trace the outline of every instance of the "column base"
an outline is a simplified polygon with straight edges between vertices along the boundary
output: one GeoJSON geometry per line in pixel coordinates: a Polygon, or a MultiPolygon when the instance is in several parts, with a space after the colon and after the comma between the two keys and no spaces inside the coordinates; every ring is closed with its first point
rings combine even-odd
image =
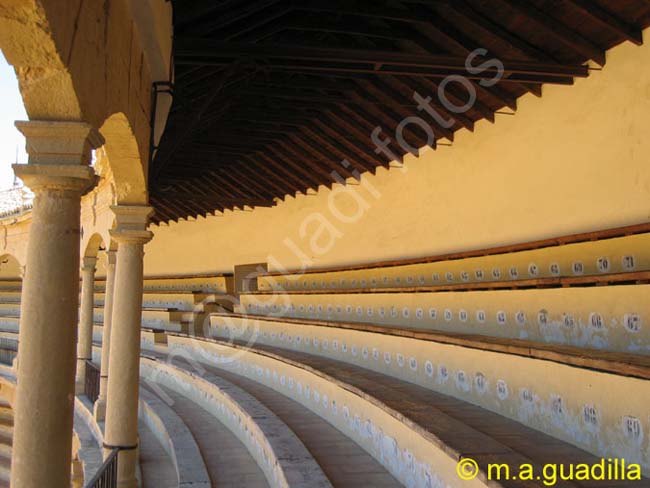
{"type": "Polygon", "coordinates": [[[94,417],[96,422],[100,422],[105,421],[106,413],[106,403],[105,399],[98,398],[94,405],[94,417]]]}

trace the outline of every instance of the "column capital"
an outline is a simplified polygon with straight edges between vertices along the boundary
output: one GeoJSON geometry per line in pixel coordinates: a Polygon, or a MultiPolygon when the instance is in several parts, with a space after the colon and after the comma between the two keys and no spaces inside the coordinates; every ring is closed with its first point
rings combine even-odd
{"type": "Polygon", "coordinates": [[[110,231],[110,236],[119,243],[123,243],[144,244],[150,241],[153,236],[152,232],[146,230],[150,216],[153,214],[154,208],[147,206],[122,206],[118,205],[110,207],[116,217],[116,228],[110,231]]]}
{"type": "Polygon", "coordinates": [[[89,257],[83,257],[82,266],[82,271],[95,271],[95,269],[97,261],[97,257],[87,256],[89,257]]]}
{"type": "Polygon", "coordinates": [[[91,151],[104,144],[104,140],[97,130],[90,125],[82,122],[66,121],[15,121],[16,128],[26,137],[26,148],[29,155],[29,164],[46,165],[69,165],[86,166],[90,164],[91,158],[91,151]]]}
{"type": "Polygon", "coordinates": [[[21,165],[15,164],[12,166],[15,174],[36,194],[43,191],[67,191],[80,193],[84,193],[91,188],[96,182],[96,176],[93,169],[88,166],[82,166],[43,164],[31,164],[21,165]]]}
{"type": "Polygon", "coordinates": [[[114,266],[116,263],[117,255],[117,251],[111,250],[107,250],[106,252],[107,260],[107,264],[110,265],[114,266]]]}

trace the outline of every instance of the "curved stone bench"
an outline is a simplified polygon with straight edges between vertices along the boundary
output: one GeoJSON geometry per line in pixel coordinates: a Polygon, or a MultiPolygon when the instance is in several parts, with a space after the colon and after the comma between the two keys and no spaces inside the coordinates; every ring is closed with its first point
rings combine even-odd
{"type": "Polygon", "coordinates": [[[265,344],[288,349],[299,350],[303,340],[308,340],[303,350],[328,357],[335,357],[339,360],[368,367],[365,363],[359,363],[359,358],[368,359],[370,351],[350,349],[351,355],[337,355],[338,349],[330,349],[326,346],[319,349],[320,345],[337,341],[337,334],[343,331],[351,331],[359,333],[358,337],[364,342],[370,337],[362,334],[376,334],[462,347],[556,362],[570,366],[643,379],[650,380],[650,356],[622,353],[543,343],[519,339],[497,338],[471,334],[449,333],[412,328],[349,322],[331,322],[319,320],[286,318],[229,313],[214,313],[209,316],[211,329],[208,337],[251,344],[265,344]]]}
{"type": "Polygon", "coordinates": [[[301,487],[305,488],[318,487],[331,487],[330,482],[305,447],[289,428],[277,416],[248,393],[217,376],[207,373],[201,376],[183,368],[150,358],[145,357],[141,358],[141,376],[145,381],[145,386],[153,388],[157,382],[189,398],[210,412],[241,440],[254,458],[273,487],[301,487]]]}
{"type": "MultiPolygon", "coordinates": [[[[277,361],[320,375],[311,367],[288,359],[277,347],[280,342],[309,356],[309,363],[324,364],[319,356],[346,362],[441,393],[481,407],[546,433],[550,436],[604,457],[625,457],[628,461],[641,464],[646,474],[650,471],[650,456],[641,448],[647,431],[645,398],[650,398],[650,381],[593,371],[536,359],[399,337],[325,327],[304,327],[294,323],[284,324],[285,332],[275,336],[276,348],[215,342],[172,335],[168,339],[171,352],[176,348],[198,351],[197,360],[209,360],[210,364],[225,364],[254,379],[266,370],[286,369],[277,365],[277,361]]],[[[361,393],[328,377],[328,381],[368,398],[372,397],[372,388],[361,393]]],[[[299,372],[283,371],[290,378],[299,378],[299,372]]],[[[391,413],[394,419],[405,420],[398,410],[391,413]]],[[[277,387],[277,380],[273,374],[273,382],[267,380],[265,385],[277,387]]],[[[331,392],[332,387],[322,383],[319,388],[331,392]]],[[[264,325],[268,338],[273,329],[264,325]]],[[[357,405],[357,412],[364,412],[364,407],[357,405]]],[[[387,425],[383,419],[379,424],[373,421],[373,425],[387,425]]],[[[291,395],[286,386],[282,384],[282,389],[291,395]]],[[[446,446],[436,446],[444,451],[446,446]]],[[[454,456],[464,454],[455,451],[454,456]]],[[[420,432],[425,438],[429,434],[420,432]]]]}
{"type": "MultiPolygon", "coordinates": [[[[169,291],[147,292],[143,292],[143,309],[161,308],[174,309],[186,312],[205,312],[210,311],[217,305],[231,305],[227,308],[232,309],[232,300],[227,300],[221,294],[186,291],[180,291],[169,291]]],[[[101,308],[104,306],[105,296],[105,292],[95,293],[95,306],[101,308]]],[[[18,302],[21,300],[19,296],[18,302]]]]}
{"type": "MultiPolygon", "coordinates": [[[[146,350],[155,349],[160,344],[166,344],[167,336],[164,330],[142,328],[140,332],[140,339],[141,349],[146,350]]],[[[103,326],[99,325],[95,325],[93,328],[93,362],[99,362],[100,360],[103,334],[103,326]]]]}
{"type": "Polygon", "coordinates": [[[21,300],[21,295],[23,293],[19,290],[9,291],[11,290],[0,290],[0,303],[10,303],[14,304],[16,303],[20,304],[21,300]]]}
{"type": "MultiPolygon", "coordinates": [[[[184,320],[187,319],[191,320],[192,316],[192,312],[187,312],[171,309],[142,309],[142,319],[141,323],[143,327],[162,329],[170,331],[179,332],[184,330],[184,320]]],[[[95,307],[93,317],[94,323],[103,323],[104,317],[104,311],[103,307],[95,307]]]]}
{"type": "Polygon", "coordinates": [[[20,302],[10,302],[8,303],[4,302],[0,302],[0,316],[20,316],[20,302]]]}
{"type": "Polygon", "coordinates": [[[280,294],[241,294],[241,313],[342,322],[354,322],[414,328],[554,343],[613,351],[650,355],[650,285],[608,286],[518,290],[447,292],[388,291],[366,292],[327,291],[310,293],[291,292],[280,294]]]}
{"type": "Polygon", "coordinates": [[[650,271],[650,226],[644,226],[573,236],[568,236],[531,243],[429,257],[411,260],[399,260],[382,263],[290,273],[270,273],[258,277],[259,290],[299,290],[373,288],[413,286],[435,286],[443,284],[466,284],[493,281],[515,282],[519,280],[565,277],[595,277],[608,273],[624,273],[636,271],[650,271]],[[643,232],[635,235],[624,234],[643,232]]]}
{"type": "Polygon", "coordinates": [[[7,316],[3,316],[5,317],[0,317],[0,331],[5,332],[12,332],[17,333],[19,330],[20,321],[20,317],[16,316],[11,317],[7,316]]]}
{"type": "MultiPolygon", "coordinates": [[[[432,435],[362,392],[314,370],[269,354],[219,343],[174,335],[169,337],[170,354],[181,354],[216,368],[222,368],[260,382],[295,400],[326,420],[362,447],[403,484],[409,486],[457,486],[456,464],[463,453],[451,450],[432,435]]],[[[484,475],[463,485],[474,488],[486,486],[486,479],[484,475]]]]}
{"type": "Polygon", "coordinates": [[[192,434],[179,416],[157,396],[141,388],[139,406],[139,416],[154,434],[172,460],[177,474],[179,487],[187,487],[208,488],[212,486],[203,458],[192,434]]]}
{"type": "MultiPolygon", "coordinates": [[[[233,276],[226,274],[209,274],[207,275],[189,275],[185,276],[179,275],[175,276],[145,277],[143,281],[143,291],[146,293],[167,292],[188,292],[188,291],[223,294],[231,292],[233,287],[233,276]]],[[[105,279],[96,279],[94,288],[98,291],[105,291],[105,279]]]]}

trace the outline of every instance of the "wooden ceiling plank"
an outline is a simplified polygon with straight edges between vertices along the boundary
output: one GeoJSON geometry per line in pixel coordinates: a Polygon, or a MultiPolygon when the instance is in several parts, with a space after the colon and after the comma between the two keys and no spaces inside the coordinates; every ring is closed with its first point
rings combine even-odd
{"type": "Polygon", "coordinates": [[[365,141],[368,147],[369,154],[373,155],[375,158],[375,165],[387,167],[389,166],[389,162],[376,156],[375,149],[371,144],[371,131],[365,132],[354,124],[350,123],[334,111],[327,111],[324,115],[335,123],[331,127],[327,124],[319,121],[322,125],[330,127],[332,130],[336,127],[340,127],[344,130],[355,134],[359,141],[365,141]]]}
{"type": "Polygon", "coordinates": [[[603,8],[595,2],[584,0],[568,0],[574,5],[582,11],[586,15],[597,22],[613,30],[626,39],[639,46],[643,44],[643,37],[641,29],[629,24],[603,8]]]}
{"type": "MultiPolygon", "coordinates": [[[[340,177],[347,178],[356,178],[354,171],[349,168],[350,164],[346,166],[343,162],[351,163],[347,159],[345,153],[338,151],[334,151],[339,154],[338,158],[326,152],[309,137],[304,134],[297,134],[290,137],[294,144],[284,146],[296,155],[301,154],[306,157],[305,162],[309,163],[309,156],[313,156],[315,161],[320,161],[323,166],[323,170],[328,176],[330,182],[338,182],[340,177]]],[[[335,148],[333,146],[329,146],[331,151],[335,148]]],[[[320,144],[324,143],[321,139],[320,144]]]]}
{"type": "Polygon", "coordinates": [[[234,165],[231,165],[223,169],[234,178],[239,183],[247,185],[252,189],[254,195],[258,196],[260,198],[273,200],[275,192],[268,189],[252,178],[241,168],[234,165]]]}
{"type": "Polygon", "coordinates": [[[295,180],[299,183],[304,184],[306,188],[318,187],[319,180],[314,178],[314,175],[301,165],[295,162],[279,149],[279,141],[278,144],[274,144],[267,147],[264,151],[259,153],[259,157],[269,164],[282,168],[283,172],[295,180]]]}
{"type": "MultiPolygon", "coordinates": [[[[384,83],[380,80],[373,82],[360,82],[360,86],[366,91],[381,99],[385,100],[389,104],[400,98],[400,93],[395,93],[391,86],[384,83]]],[[[450,140],[454,139],[453,131],[438,124],[430,124],[431,129],[433,130],[437,138],[446,138],[450,140]]],[[[411,116],[415,115],[415,110],[406,111],[399,107],[393,105],[393,107],[397,112],[401,120],[411,116]]],[[[411,133],[417,137],[417,134],[414,134],[412,130],[411,133]]],[[[422,139],[422,143],[427,141],[422,139]]]]}
{"type": "Polygon", "coordinates": [[[277,162],[261,153],[256,153],[253,155],[247,155],[242,158],[252,163],[254,168],[265,173],[268,177],[277,179],[278,184],[283,183],[288,186],[294,193],[305,191],[310,185],[295,176],[297,175],[287,170],[283,165],[277,162]],[[260,161],[256,158],[263,159],[260,161]]]}
{"type": "Polygon", "coordinates": [[[305,180],[309,188],[319,187],[320,179],[316,176],[319,174],[329,182],[329,174],[322,174],[319,162],[315,162],[309,158],[298,156],[286,149],[291,147],[289,144],[285,144],[282,140],[278,140],[274,144],[267,146],[266,151],[273,154],[266,157],[270,159],[277,159],[278,163],[283,163],[291,168],[296,176],[300,174],[305,180]]]}
{"type": "MultiPolygon", "coordinates": [[[[211,170],[210,175],[221,188],[227,188],[230,194],[237,195],[233,198],[238,198],[244,201],[251,198],[251,194],[237,185],[230,181],[226,174],[220,172],[212,171],[211,170]]],[[[256,195],[257,199],[261,196],[256,195]]]]}
{"type": "Polygon", "coordinates": [[[584,38],[563,23],[531,4],[522,0],[499,0],[535,23],[556,39],[586,58],[595,60],[599,65],[604,66],[606,62],[605,52],[600,48],[584,38]]]}
{"type": "Polygon", "coordinates": [[[474,131],[474,120],[462,113],[453,113],[443,106],[439,101],[439,97],[437,92],[431,93],[431,90],[420,83],[420,80],[407,80],[391,77],[385,77],[386,82],[392,84],[396,89],[400,89],[404,93],[409,93],[413,96],[417,93],[424,98],[431,98],[430,105],[446,120],[455,120],[458,127],[464,127],[470,131],[474,131]]]}
{"type": "Polygon", "coordinates": [[[228,26],[253,15],[266,8],[271,7],[280,2],[280,0],[260,0],[256,1],[245,2],[241,8],[232,8],[223,13],[215,20],[209,20],[202,16],[189,23],[177,26],[180,32],[187,30],[191,31],[193,35],[207,35],[217,30],[228,26]]]}
{"type": "MultiPolygon", "coordinates": [[[[358,100],[364,112],[370,113],[373,117],[382,122],[382,126],[384,123],[394,131],[405,117],[393,113],[387,108],[367,103],[365,99],[355,90],[348,92],[350,97],[358,100]]],[[[412,130],[408,131],[421,147],[428,142],[418,134],[412,130]]]]}
{"type": "MultiPolygon", "coordinates": [[[[325,134],[344,145],[352,151],[356,153],[365,156],[361,162],[363,166],[364,170],[372,170],[379,164],[368,142],[370,141],[370,134],[366,134],[361,137],[355,132],[348,131],[348,133],[354,134],[355,138],[346,138],[345,134],[341,133],[338,124],[328,124],[323,120],[319,119],[315,119],[314,124],[325,134]]],[[[332,118],[325,112],[323,115],[325,119],[332,118]]]]}
{"type": "MultiPolygon", "coordinates": [[[[347,160],[359,174],[369,169],[364,165],[362,161],[367,162],[367,156],[366,154],[356,150],[348,149],[347,150],[334,139],[330,139],[329,135],[320,133],[316,128],[308,127],[303,127],[302,131],[306,136],[308,138],[318,142],[328,149],[331,153],[330,157],[339,161],[347,160]]],[[[338,172],[338,167],[336,169],[338,172]]]]}
{"type": "MultiPolygon", "coordinates": [[[[239,59],[246,58],[270,60],[277,59],[281,60],[355,64],[382,65],[417,68],[429,68],[447,71],[451,74],[468,74],[465,65],[466,57],[459,57],[390,51],[313,47],[283,44],[260,44],[217,41],[188,37],[176,39],[176,57],[182,64],[197,58],[204,59],[239,59]]],[[[502,60],[508,73],[547,76],[585,77],[589,74],[586,66],[530,61],[502,60]]],[[[553,29],[556,33],[564,27],[553,19],[547,20],[548,15],[526,6],[520,7],[531,15],[540,14],[536,19],[545,19],[544,27],[553,29]]],[[[578,43],[575,39],[576,35],[572,33],[572,43],[578,43]]],[[[489,76],[492,72],[487,69],[483,76],[489,76]]],[[[515,2],[515,0],[500,0],[506,2],[515,2]]],[[[594,55],[598,48],[594,48],[594,55]]]]}

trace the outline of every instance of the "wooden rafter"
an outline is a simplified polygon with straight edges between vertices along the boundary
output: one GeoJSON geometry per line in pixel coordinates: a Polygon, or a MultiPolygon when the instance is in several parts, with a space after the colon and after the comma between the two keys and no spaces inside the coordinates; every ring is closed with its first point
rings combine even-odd
{"type": "MultiPolygon", "coordinates": [[[[650,22],[650,8],[645,0],[626,0],[623,8],[617,0],[555,0],[553,11],[538,0],[341,0],[173,0],[175,29],[174,98],[169,120],[150,169],[150,199],[157,211],[155,221],[162,222],[257,204],[269,205],[288,195],[304,194],[323,185],[330,187],[339,177],[347,178],[388,166],[391,158],[401,161],[405,152],[394,132],[408,116],[419,116],[430,123],[435,139],[453,139],[457,129],[473,130],[479,120],[497,121],[495,114],[505,107],[516,111],[517,99],[528,91],[540,97],[544,83],[572,84],[574,78],[588,76],[587,60],[605,63],[605,49],[625,40],[641,44],[641,32],[650,22]],[[438,98],[442,78],[457,74],[469,79],[477,100],[465,113],[453,113],[438,98]],[[484,86],[481,82],[494,76],[494,70],[472,75],[465,66],[466,56],[476,48],[486,48],[486,58],[496,57],[505,64],[504,78],[495,86],[484,86]],[[417,91],[450,125],[441,123],[419,108],[414,97],[417,91]],[[389,157],[378,151],[370,135],[379,128],[388,142],[389,157]]],[[[411,148],[418,148],[430,142],[413,124],[402,129],[411,148]]],[[[444,92],[450,102],[461,106],[467,99],[466,87],[450,83],[444,92]]]]}

